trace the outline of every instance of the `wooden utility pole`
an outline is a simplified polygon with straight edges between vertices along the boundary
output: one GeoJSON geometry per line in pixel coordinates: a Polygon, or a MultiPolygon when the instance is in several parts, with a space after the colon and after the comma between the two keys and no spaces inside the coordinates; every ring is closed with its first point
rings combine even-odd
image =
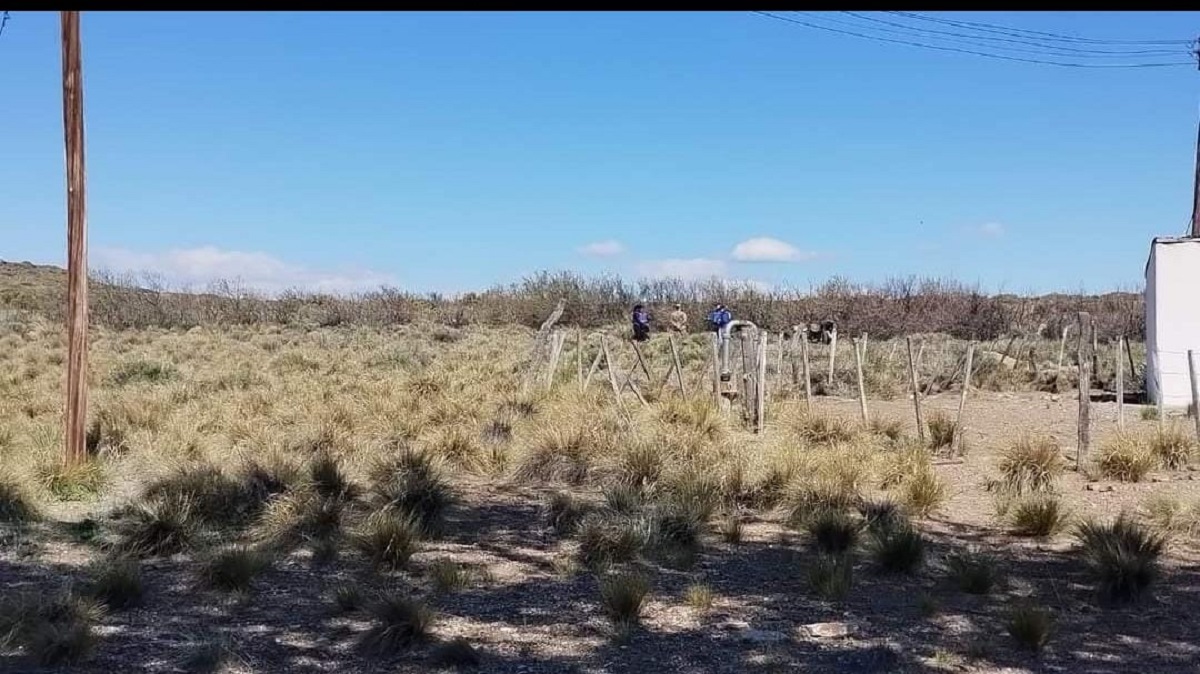
{"type": "Polygon", "coordinates": [[[64,129],[67,188],[68,262],[68,346],[65,432],[67,465],[75,465],[87,460],[86,435],[87,404],[87,340],[88,318],[86,244],[86,211],[82,73],[80,35],[80,17],[78,11],[61,11],[64,129]]]}
{"type": "MultiPolygon", "coordinates": [[[[1194,196],[1193,211],[1191,221],[1190,236],[1193,238],[1200,238],[1200,124],[1198,124],[1196,156],[1194,182],[1194,196]]],[[[1197,55],[1200,56],[1200,48],[1198,48],[1197,55]]]]}

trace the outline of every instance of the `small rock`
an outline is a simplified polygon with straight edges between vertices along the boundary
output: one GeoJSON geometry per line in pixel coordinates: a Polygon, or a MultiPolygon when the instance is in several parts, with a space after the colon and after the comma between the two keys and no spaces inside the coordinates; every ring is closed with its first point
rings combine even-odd
{"type": "Polygon", "coordinates": [[[853,633],[854,629],[849,623],[841,622],[827,622],[804,625],[803,630],[810,636],[817,638],[843,638],[848,636],[853,633]]]}
{"type": "Polygon", "coordinates": [[[1061,396],[1057,394],[1053,394],[1049,396],[1049,400],[1052,402],[1058,402],[1061,400],[1061,396]]]}

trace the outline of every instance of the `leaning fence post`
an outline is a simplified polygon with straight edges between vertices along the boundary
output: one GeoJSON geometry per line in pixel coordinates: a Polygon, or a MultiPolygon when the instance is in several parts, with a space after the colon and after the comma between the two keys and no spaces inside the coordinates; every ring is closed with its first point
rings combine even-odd
{"type": "Polygon", "coordinates": [[[861,353],[865,346],[865,342],[862,337],[851,340],[854,347],[855,361],[861,415],[864,425],[869,422],[862,363],[863,359],[863,354],[861,353]]]}
{"type": "Polygon", "coordinates": [[[686,389],[679,355],[675,340],[673,335],[668,335],[673,361],[674,368],[680,393],[686,396],[686,389]]]}
{"type": "Polygon", "coordinates": [[[1079,397],[1078,442],[1076,461],[1076,469],[1080,470],[1088,454],[1090,442],[1090,397],[1092,366],[1092,355],[1090,351],[1094,345],[1090,334],[1093,328],[1089,312],[1078,312],[1079,329],[1078,346],[1079,374],[1078,393],[1079,397]]]}
{"type": "Polygon", "coordinates": [[[962,437],[964,429],[965,409],[965,405],[970,385],[973,361],[973,354],[975,347],[974,341],[968,344],[963,383],[960,398],[957,417],[955,422],[954,431],[952,438],[952,453],[957,455],[961,449],[962,437]]]}
{"type": "Polygon", "coordinates": [[[906,340],[908,359],[908,366],[916,421],[919,440],[923,446],[925,443],[925,429],[921,407],[919,385],[917,374],[916,361],[914,357],[911,338],[909,335],[906,340]]]}

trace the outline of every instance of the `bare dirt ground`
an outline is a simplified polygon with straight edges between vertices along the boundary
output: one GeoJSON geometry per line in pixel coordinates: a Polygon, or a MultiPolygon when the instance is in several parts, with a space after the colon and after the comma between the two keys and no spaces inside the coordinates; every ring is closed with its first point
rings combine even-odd
{"type": "MultiPolygon", "coordinates": [[[[842,601],[819,600],[807,586],[804,570],[813,556],[800,535],[783,526],[779,515],[752,516],[740,545],[710,535],[696,564],[688,570],[653,569],[653,589],[640,628],[617,640],[599,605],[596,576],[563,568],[574,544],[560,539],[546,525],[540,509],[548,490],[463,477],[457,482],[462,497],[451,518],[450,535],[418,552],[409,573],[375,574],[346,553],[334,566],[314,567],[306,552],[295,553],[256,580],[252,593],[234,598],[195,588],[186,557],[145,562],[147,593],[142,606],[103,618],[95,658],[68,671],[84,673],[200,671],[188,660],[203,644],[225,643],[232,654],[230,672],[422,672],[434,670],[429,658],[434,643],[386,660],[364,657],[352,646],[365,621],[334,612],[331,593],[346,582],[366,589],[403,588],[425,598],[438,611],[435,642],[463,636],[480,650],[484,672],[1079,672],[1199,672],[1200,554],[1186,541],[1171,542],[1163,576],[1152,596],[1126,608],[1100,605],[1069,533],[1041,543],[1006,535],[983,483],[994,471],[997,451],[1024,431],[1055,434],[1074,462],[1077,403],[1072,394],[978,393],[968,403],[967,457],[936,462],[936,470],[952,486],[952,496],[939,512],[919,525],[933,543],[929,562],[916,577],[885,575],[859,555],[850,594],[842,601]],[[953,588],[939,567],[945,552],[974,544],[998,558],[1006,580],[991,596],[966,595],[953,588]],[[1027,597],[1054,611],[1056,630],[1040,657],[1017,648],[1004,629],[1010,608],[1027,597]],[[450,558],[481,570],[472,586],[443,595],[432,591],[424,568],[440,558],[450,558]],[[711,585],[716,598],[710,612],[693,609],[683,599],[685,588],[697,581],[711,585]],[[844,621],[852,631],[845,637],[812,637],[804,625],[844,621]]],[[[80,575],[81,565],[97,554],[64,523],[51,520],[21,529],[4,529],[0,558],[0,586],[5,592],[31,587],[49,591],[80,575]]],[[[1058,483],[1063,499],[1077,514],[1111,515],[1136,508],[1151,494],[1170,493],[1192,502],[1200,497],[1193,471],[1158,472],[1140,484],[1093,482],[1070,470],[1058,483]]],[[[1093,404],[1093,445],[1115,432],[1116,403],[1093,404]]],[[[914,435],[910,400],[872,401],[871,414],[903,420],[914,435]]],[[[855,417],[858,401],[820,399],[817,410],[855,417]]],[[[43,672],[16,654],[0,657],[0,672],[43,672]]],[[[957,393],[927,398],[927,408],[957,409],[957,393]]],[[[1133,426],[1153,426],[1129,406],[1126,420],[1133,426]]]]}

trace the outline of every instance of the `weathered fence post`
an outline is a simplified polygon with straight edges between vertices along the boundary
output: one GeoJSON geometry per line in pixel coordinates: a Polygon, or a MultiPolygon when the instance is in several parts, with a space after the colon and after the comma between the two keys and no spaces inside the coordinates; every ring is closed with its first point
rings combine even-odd
{"type": "Polygon", "coordinates": [[[1078,445],[1076,461],[1076,469],[1081,470],[1084,461],[1088,454],[1090,442],[1090,399],[1092,360],[1090,351],[1093,346],[1090,332],[1093,328],[1089,312],[1078,312],[1079,329],[1078,346],[1079,374],[1078,393],[1079,397],[1078,430],[1078,445]]]}
{"type": "Polygon", "coordinates": [[[767,346],[769,339],[769,333],[762,329],[758,343],[757,364],[757,378],[755,394],[755,433],[762,433],[765,426],[765,395],[767,379],[767,346]]]}
{"type": "Polygon", "coordinates": [[[1189,349],[1187,353],[1192,403],[1192,413],[1196,429],[1197,441],[1200,442],[1200,388],[1198,388],[1197,373],[1193,349],[1189,349]]]}
{"type": "Polygon", "coordinates": [[[906,342],[908,358],[908,366],[916,421],[919,440],[923,446],[925,443],[925,427],[921,407],[919,383],[917,373],[916,361],[914,357],[911,337],[906,337],[906,342]]]}
{"type": "Polygon", "coordinates": [[[807,337],[803,337],[801,341],[802,363],[805,393],[806,409],[810,414],[812,411],[812,392],[809,353],[809,343],[807,337]]]}
{"type": "Polygon", "coordinates": [[[668,335],[673,360],[673,364],[676,375],[679,390],[682,395],[686,396],[686,389],[679,355],[675,340],[673,335],[668,335]]]}
{"type": "Polygon", "coordinates": [[[826,390],[831,391],[833,390],[835,366],[837,350],[837,330],[832,333],[830,344],[828,374],[826,390]]]}
{"type": "Polygon", "coordinates": [[[865,338],[852,339],[854,348],[858,390],[862,422],[865,424],[869,423],[868,411],[866,397],[863,372],[863,358],[864,354],[862,352],[865,348],[865,338]]]}
{"type": "Polygon", "coordinates": [[[584,392],[584,370],[583,361],[584,339],[582,328],[577,328],[577,346],[576,350],[577,372],[577,378],[580,391],[584,392]]]}
{"type": "Polygon", "coordinates": [[[719,411],[722,410],[720,349],[720,335],[718,331],[713,333],[711,357],[712,365],[714,403],[719,411]]]}
{"type": "Polygon", "coordinates": [[[1061,335],[1060,346],[1055,373],[1056,379],[1061,375],[1061,371],[1065,354],[1065,345],[1070,326],[1071,325],[1067,325],[1062,328],[1061,335]]]}
{"type": "Polygon", "coordinates": [[[952,453],[957,455],[961,449],[962,437],[964,431],[965,413],[965,405],[970,385],[973,362],[973,355],[975,347],[974,341],[968,344],[963,383],[960,398],[957,417],[955,421],[954,432],[952,438],[952,453]]]}
{"type": "Polygon", "coordinates": [[[1124,361],[1123,352],[1125,339],[1123,335],[1118,338],[1118,344],[1116,354],[1116,386],[1117,420],[1118,430],[1123,433],[1125,429],[1124,408],[1124,361]]]}

